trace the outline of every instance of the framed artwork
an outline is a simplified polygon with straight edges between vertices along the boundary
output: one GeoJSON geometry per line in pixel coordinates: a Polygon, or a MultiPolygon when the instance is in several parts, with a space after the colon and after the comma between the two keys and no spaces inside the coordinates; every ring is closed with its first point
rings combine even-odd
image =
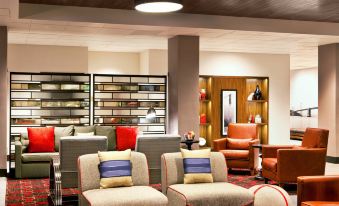
{"type": "Polygon", "coordinates": [[[231,123],[236,123],[237,121],[237,90],[221,90],[221,135],[226,137],[228,129],[228,125],[231,123]]]}

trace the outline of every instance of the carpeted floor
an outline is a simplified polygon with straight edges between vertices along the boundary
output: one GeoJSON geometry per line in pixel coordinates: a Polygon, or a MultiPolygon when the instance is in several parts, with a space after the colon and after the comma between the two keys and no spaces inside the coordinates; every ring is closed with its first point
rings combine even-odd
{"type": "MultiPolygon", "coordinates": [[[[23,179],[19,180],[15,179],[7,179],[6,204],[8,206],[19,206],[44,205],[48,205],[47,199],[49,188],[49,179],[23,179]]],[[[261,181],[255,180],[253,176],[249,176],[248,174],[241,171],[240,172],[234,173],[228,175],[228,182],[247,188],[254,186],[255,185],[262,184],[265,182],[261,181]]],[[[77,193],[77,189],[67,189],[63,191],[63,194],[68,195],[77,193]]],[[[161,185],[153,185],[151,186],[159,190],[161,189],[161,185]]],[[[294,188],[289,193],[295,193],[294,188]]]]}

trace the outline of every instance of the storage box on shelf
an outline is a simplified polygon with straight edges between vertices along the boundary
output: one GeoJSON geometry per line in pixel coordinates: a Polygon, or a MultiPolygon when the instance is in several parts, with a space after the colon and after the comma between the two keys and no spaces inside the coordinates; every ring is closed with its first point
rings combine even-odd
{"type": "Polygon", "coordinates": [[[154,134],[165,133],[166,115],[166,76],[141,76],[119,75],[94,75],[94,124],[102,125],[123,126],[136,126],[139,130],[145,134],[154,134]],[[156,111],[156,119],[146,119],[147,110],[152,106],[156,111]]]}

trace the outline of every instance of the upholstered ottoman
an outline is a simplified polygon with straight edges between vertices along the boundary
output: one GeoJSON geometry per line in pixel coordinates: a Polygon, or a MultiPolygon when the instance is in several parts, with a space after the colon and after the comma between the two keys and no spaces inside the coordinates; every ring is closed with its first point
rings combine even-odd
{"type": "Polygon", "coordinates": [[[248,189],[254,194],[255,197],[254,206],[273,206],[271,205],[278,206],[292,206],[291,199],[289,195],[283,188],[273,185],[264,184],[262,185],[256,185],[248,189]]]}
{"type": "Polygon", "coordinates": [[[187,184],[178,184],[169,186],[167,190],[167,195],[169,203],[169,206],[184,206],[188,205],[197,206],[241,206],[252,205],[253,201],[253,194],[248,190],[239,186],[235,185],[225,182],[217,182],[215,183],[187,184]]]}

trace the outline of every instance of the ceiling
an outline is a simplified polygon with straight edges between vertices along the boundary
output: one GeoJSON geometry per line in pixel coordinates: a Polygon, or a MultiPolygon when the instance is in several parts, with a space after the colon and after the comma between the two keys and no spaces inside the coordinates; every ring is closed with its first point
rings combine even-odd
{"type": "MultiPolygon", "coordinates": [[[[335,0],[183,0],[184,7],[180,12],[184,13],[197,14],[217,15],[224,16],[250,17],[261,18],[283,19],[290,20],[315,21],[326,22],[335,22],[339,23],[339,1],[335,0]]],[[[47,4],[52,5],[74,6],[85,7],[106,8],[113,9],[134,10],[134,0],[20,0],[21,3],[47,4]]]]}
{"type": "MultiPolygon", "coordinates": [[[[91,51],[124,52],[141,52],[150,49],[167,49],[167,39],[176,35],[200,35],[200,50],[205,51],[238,52],[251,53],[286,54],[290,54],[291,64],[291,69],[300,69],[317,67],[318,63],[318,45],[339,42],[339,36],[299,34],[246,31],[211,29],[187,28],[179,27],[157,26],[125,25],[82,22],[58,21],[35,20],[25,19],[17,19],[19,0],[0,0],[0,25],[7,25],[9,30],[9,44],[46,45],[75,46],[85,46],[91,51]]],[[[78,0],[73,2],[86,2],[78,0]]],[[[116,2],[112,0],[106,2],[116,2]]]]}

